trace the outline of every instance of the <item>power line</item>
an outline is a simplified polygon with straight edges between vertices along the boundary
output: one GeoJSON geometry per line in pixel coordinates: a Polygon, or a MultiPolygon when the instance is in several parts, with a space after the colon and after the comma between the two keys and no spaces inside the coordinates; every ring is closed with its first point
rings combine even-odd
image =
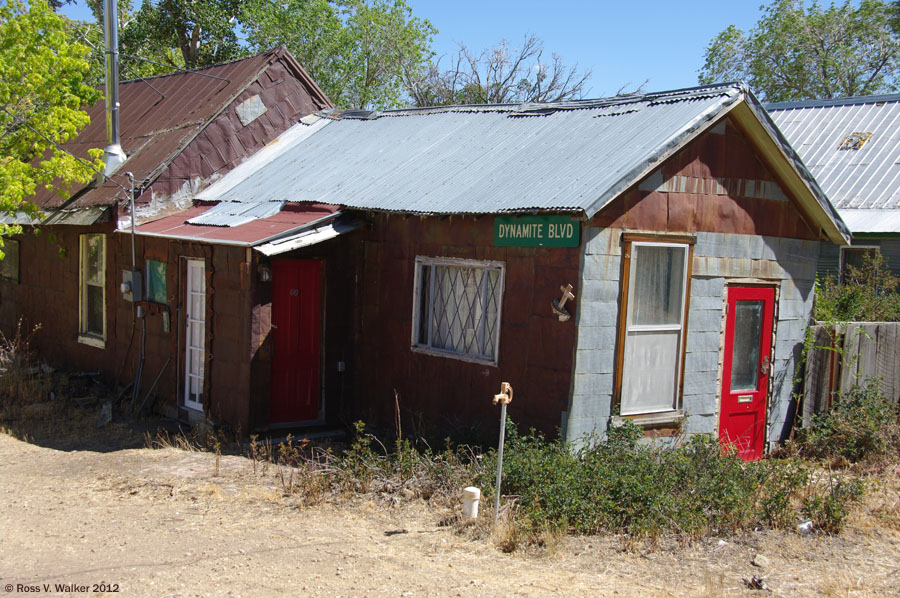
{"type": "MultiPolygon", "coordinates": [[[[94,165],[80,157],[70,152],[44,134],[33,127],[27,121],[23,120],[20,122],[26,127],[52,145],[58,150],[69,155],[86,166],[97,174],[103,176],[105,182],[111,182],[127,193],[129,190],[119,183],[106,175],[104,171],[97,169],[94,165]]],[[[0,106],[0,110],[4,112],[15,121],[17,120],[15,115],[7,110],[6,106],[0,106]]]]}

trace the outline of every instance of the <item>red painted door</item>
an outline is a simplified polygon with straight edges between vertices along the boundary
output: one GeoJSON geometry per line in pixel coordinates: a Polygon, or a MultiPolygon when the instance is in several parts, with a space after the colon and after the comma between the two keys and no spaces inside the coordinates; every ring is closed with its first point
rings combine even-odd
{"type": "Polygon", "coordinates": [[[319,386],[321,331],[321,262],[302,260],[275,260],[273,264],[272,322],[273,345],[270,400],[270,423],[298,422],[314,420],[319,417],[319,386]]]}
{"type": "Polygon", "coordinates": [[[774,307],[774,287],[728,287],[727,294],[728,298],[723,365],[723,381],[719,428],[720,443],[734,445],[739,456],[745,460],[757,460],[763,456],[766,426],[767,396],[770,368],[770,356],[774,307]]]}

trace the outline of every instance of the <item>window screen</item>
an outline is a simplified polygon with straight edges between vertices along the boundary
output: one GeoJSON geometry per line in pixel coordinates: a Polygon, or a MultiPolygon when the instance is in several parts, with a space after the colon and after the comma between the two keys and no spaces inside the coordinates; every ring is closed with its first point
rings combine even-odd
{"type": "Polygon", "coordinates": [[[19,242],[15,240],[5,239],[2,249],[5,255],[4,259],[0,263],[0,277],[17,282],[19,281],[19,242]]]}
{"type": "Polygon", "coordinates": [[[163,304],[167,302],[166,287],[166,264],[155,260],[147,260],[147,297],[149,301],[163,304]]]}
{"type": "Polygon", "coordinates": [[[496,362],[500,322],[500,309],[502,301],[503,267],[500,263],[463,260],[444,260],[428,258],[416,258],[416,290],[414,346],[467,356],[475,359],[496,362]]]}

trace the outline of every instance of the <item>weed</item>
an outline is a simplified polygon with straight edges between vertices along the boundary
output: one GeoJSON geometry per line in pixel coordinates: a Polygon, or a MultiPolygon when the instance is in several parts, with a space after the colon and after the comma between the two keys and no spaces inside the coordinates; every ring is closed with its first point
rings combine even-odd
{"type": "Polygon", "coordinates": [[[857,479],[851,479],[844,476],[836,476],[829,471],[825,481],[810,485],[812,491],[810,495],[803,500],[802,509],[803,514],[813,522],[815,528],[827,534],[836,534],[840,532],[849,513],[849,507],[861,500],[865,490],[864,481],[857,479]]]}
{"type": "Polygon", "coordinates": [[[809,428],[799,430],[797,434],[797,448],[800,454],[805,457],[830,460],[841,459],[854,463],[863,462],[888,462],[900,453],[900,408],[882,393],[878,381],[870,381],[864,384],[855,384],[846,392],[835,396],[831,411],[815,415],[809,428]]]}

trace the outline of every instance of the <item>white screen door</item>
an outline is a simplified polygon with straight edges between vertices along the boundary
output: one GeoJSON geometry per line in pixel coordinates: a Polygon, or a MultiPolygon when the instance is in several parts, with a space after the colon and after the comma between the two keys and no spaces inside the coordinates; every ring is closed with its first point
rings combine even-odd
{"type": "Polygon", "coordinates": [[[203,397],[205,350],[206,281],[205,276],[205,262],[201,260],[189,259],[186,263],[186,321],[184,406],[199,410],[203,410],[203,397]]]}

